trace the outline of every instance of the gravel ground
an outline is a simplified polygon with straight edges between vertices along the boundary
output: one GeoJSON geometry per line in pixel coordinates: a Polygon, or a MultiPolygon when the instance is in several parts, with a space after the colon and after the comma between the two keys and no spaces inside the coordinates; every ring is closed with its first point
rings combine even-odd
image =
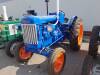
{"type": "MultiPolygon", "coordinates": [[[[40,65],[34,65],[28,66],[30,65],[19,64],[18,61],[17,63],[15,59],[11,58],[10,58],[7,56],[6,55],[4,50],[2,48],[0,51],[0,75],[48,75],[47,70],[47,64],[46,62],[40,65]]],[[[67,51],[66,60],[66,64],[63,71],[61,75],[81,75],[82,66],[84,59],[87,54],[88,48],[88,43],[83,43],[81,49],[81,51],[79,52],[70,52],[69,50],[65,50],[67,51]]]]}

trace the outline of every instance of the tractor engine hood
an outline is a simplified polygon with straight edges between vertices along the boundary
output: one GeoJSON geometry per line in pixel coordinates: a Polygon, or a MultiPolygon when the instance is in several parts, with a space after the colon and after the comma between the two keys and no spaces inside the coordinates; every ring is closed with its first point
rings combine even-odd
{"type": "Polygon", "coordinates": [[[52,23],[57,21],[57,17],[53,15],[47,16],[34,16],[30,15],[32,16],[26,16],[22,18],[21,23],[24,24],[39,24],[52,23]]]}

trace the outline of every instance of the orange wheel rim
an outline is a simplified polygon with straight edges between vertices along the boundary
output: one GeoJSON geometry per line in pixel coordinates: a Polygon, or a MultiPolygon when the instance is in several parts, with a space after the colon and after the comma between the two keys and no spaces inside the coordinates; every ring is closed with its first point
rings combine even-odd
{"type": "Polygon", "coordinates": [[[54,71],[57,73],[61,71],[63,67],[64,63],[64,53],[62,52],[63,53],[59,53],[56,58],[54,62],[54,71]]]}
{"type": "Polygon", "coordinates": [[[23,47],[19,49],[19,56],[21,59],[25,59],[26,60],[31,57],[32,53],[30,52],[26,52],[24,48],[23,47]]]}
{"type": "Polygon", "coordinates": [[[78,45],[80,46],[82,42],[83,36],[83,26],[81,22],[80,25],[78,32],[78,45]]]}

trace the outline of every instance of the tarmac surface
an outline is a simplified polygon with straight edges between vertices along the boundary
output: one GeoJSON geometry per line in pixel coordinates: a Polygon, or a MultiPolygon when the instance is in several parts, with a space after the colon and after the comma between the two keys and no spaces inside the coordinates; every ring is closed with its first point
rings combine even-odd
{"type": "MultiPolygon", "coordinates": [[[[16,61],[16,60],[12,58],[10,58],[5,54],[5,50],[3,49],[2,49],[0,51],[0,75],[48,75],[47,64],[47,62],[44,63],[40,65],[34,65],[28,66],[30,65],[21,64],[17,62],[16,61]]],[[[83,62],[85,57],[86,57],[88,49],[88,45],[90,44],[86,43],[83,43],[81,49],[81,51],[77,52],[73,52],[69,50],[66,50],[66,63],[63,71],[61,75],[81,75],[83,62]]],[[[100,48],[99,49],[100,51],[100,48]]]]}

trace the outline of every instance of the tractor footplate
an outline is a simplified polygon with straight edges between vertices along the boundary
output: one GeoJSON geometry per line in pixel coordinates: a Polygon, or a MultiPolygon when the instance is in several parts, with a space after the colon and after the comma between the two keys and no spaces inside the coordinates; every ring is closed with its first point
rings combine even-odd
{"type": "Polygon", "coordinates": [[[29,60],[27,64],[28,65],[40,64],[44,62],[44,60],[45,62],[47,58],[45,56],[38,54],[34,53],[33,55],[29,60]]]}

